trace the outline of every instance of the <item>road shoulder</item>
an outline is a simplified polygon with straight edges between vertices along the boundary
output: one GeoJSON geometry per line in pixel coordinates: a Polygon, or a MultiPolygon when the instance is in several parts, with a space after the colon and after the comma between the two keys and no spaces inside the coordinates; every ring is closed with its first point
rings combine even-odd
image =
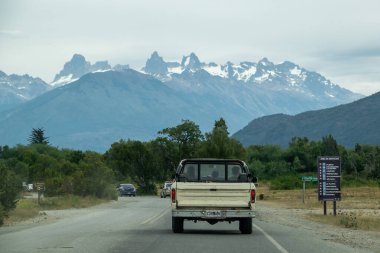
{"type": "Polygon", "coordinates": [[[257,210],[257,220],[267,222],[279,224],[291,227],[300,228],[312,231],[325,239],[345,245],[348,245],[353,248],[368,250],[374,252],[380,252],[380,233],[376,232],[357,230],[346,228],[342,228],[330,225],[318,223],[310,220],[306,216],[316,212],[316,210],[295,209],[280,207],[270,202],[260,201],[257,205],[256,212],[257,210]]]}

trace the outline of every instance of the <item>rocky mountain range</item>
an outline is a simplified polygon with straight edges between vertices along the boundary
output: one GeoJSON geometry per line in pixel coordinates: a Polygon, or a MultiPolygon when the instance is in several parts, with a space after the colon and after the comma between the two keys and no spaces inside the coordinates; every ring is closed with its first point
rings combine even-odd
{"type": "Polygon", "coordinates": [[[103,151],[109,148],[110,144],[121,139],[130,139],[146,140],[155,137],[156,132],[166,126],[173,126],[179,123],[185,115],[190,118],[200,117],[197,112],[188,106],[189,102],[185,97],[181,97],[174,91],[155,78],[145,75],[133,70],[109,71],[86,74],[78,80],[64,86],[57,88],[21,105],[15,110],[8,111],[0,121],[0,145],[14,145],[18,143],[25,143],[33,127],[42,126],[45,130],[51,144],[65,147],[103,151]]]}
{"type": "MultiPolygon", "coordinates": [[[[181,62],[165,62],[161,56],[155,51],[148,60],[142,71],[153,76],[170,85],[172,82],[186,82],[205,83],[205,79],[209,82],[229,83],[234,85],[243,90],[247,87],[252,88],[257,92],[265,90],[265,93],[291,93],[310,102],[310,104],[305,104],[306,109],[313,109],[329,107],[353,101],[364,96],[356,94],[333,83],[321,75],[315,72],[307,70],[291,62],[286,61],[277,65],[264,58],[257,63],[247,61],[236,64],[228,62],[222,66],[212,62],[208,63],[201,62],[197,56],[193,53],[182,58],[181,62]]],[[[197,85],[185,85],[185,90],[195,90],[204,89],[208,84],[201,86],[197,85]]],[[[180,89],[177,84],[173,87],[180,89]]],[[[296,112],[291,110],[290,115],[296,112]]],[[[222,89],[225,87],[220,85],[222,89]]]]}
{"type": "Polygon", "coordinates": [[[80,55],[75,55],[67,62],[51,84],[52,90],[5,112],[0,118],[0,145],[12,145],[26,142],[28,135],[33,127],[44,127],[54,146],[102,151],[106,150],[110,144],[118,140],[131,138],[145,140],[155,138],[157,131],[180,123],[182,119],[189,119],[199,124],[203,131],[210,131],[215,120],[221,117],[226,119],[231,133],[238,131],[252,119],[276,113],[284,113],[292,115],[309,110],[314,110],[351,102],[363,97],[332,83],[321,75],[315,72],[309,71],[291,62],[275,64],[264,58],[257,63],[247,62],[236,64],[229,62],[223,65],[201,62],[194,53],[183,57],[181,62],[167,62],[155,51],[147,61],[145,67],[140,71],[131,70],[127,65],[119,65],[112,67],[105,61],[92,64],[80,55]]]}
{"type": "Polygon", "coordinates": [[[0,112],[14,107],[34,98],[46,92],[50,89],[49,85],[39,78],[34,78],[28,75],[16,75],[14,74],[8,75],[0,70],[0,112]]]}
{"type": "Polygon", "coordinates": [[[74,54],[71,60],[65,63],[63,68],[55,77],[52,83],[50,83],[51,86],[56,87],[62,86],[79,79],[79,78],[88,73],[95,72],[111,70],[121,70],[128,69],[130,65],[117,65],[113,67],[109,65],[108,61],[98,61],[92,64],[88,61],[86,61],[85,57],[79,54],[74,54]]]}

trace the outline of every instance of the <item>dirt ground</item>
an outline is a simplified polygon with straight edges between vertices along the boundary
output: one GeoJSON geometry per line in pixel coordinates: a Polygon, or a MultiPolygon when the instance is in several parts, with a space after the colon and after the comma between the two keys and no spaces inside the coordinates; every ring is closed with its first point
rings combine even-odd
{"type": "Polygon", "coordinates": [[[334,219],[331,201],[327,203],[327,216],[323,216],[323,204],[317,200],[317,195],[314,189],[307,189],[303,202],[303,190],[274,191],[265,186],[259,187],[257,192],[258,196],[261,194],[263,199],[257,201],[258,220],[269,221],[288,226],[297,227],[302,227],[306,229],[312,230],[319,234],[326,236],[330,240],[344,244],[356,248],[366,249],[372,252],[380,253],[380,232],[379,228],[380,220],[380,189],[368,187],[356,188],[348,188],[342,190],[342,201],[337,202],[337,210],[338,216],[334,219]],[[344,215],[350,219],[346,214],[353,214],[352,220],[348,220],[352,226],[346,227],[342,224],[336,225],[336,221],[340,221],[344,215]],[[363,220],[370,224],[363,224],[363,220]],[[353,226],[359,223],[357,227],[353,226]]]}
{"type": "Polygon", "coordinates": [[[280,207],[276,203],[265,201],[257,201],[257,219],[293,227],[301,227],[305,229],[312,230],[316,233],[323,235],[330,240],[344,244],[356,248],[366,249],[372,252],[380,252],[380,232],[365,231],[339,227],[331,225],[318,223],[308,219],[308,215],[318,212],[322,213],[322,210],[315,210],[295,209],[280,207]]]}

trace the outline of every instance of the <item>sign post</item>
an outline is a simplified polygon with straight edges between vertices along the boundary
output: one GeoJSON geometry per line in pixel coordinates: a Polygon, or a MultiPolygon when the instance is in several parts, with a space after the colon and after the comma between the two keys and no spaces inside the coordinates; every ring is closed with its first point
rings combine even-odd
{"type": "Polygon", "coordinates": [[[45,189],[45,183],[37,183],[35,184],[37,189],[38,195],[38,203],[40,206],[40,202],[41,196],[45,189]]]}
{"type": "Polygon", "coordinates": [[[322,156],[318,158],[318,200],[324,202],[324,215],[326,215],[327,211],[326,205],[326,201],[333,201],[334,215],[336,215],[336,201],[341,201],[341,165],[340,156],[322,156]]]}
{"type": "Polygon", "coordinates": [[[318,181],[318,178],[314,176],[302,176],[303,186],[303,203],[305,203],[305,197],[306,187],[306,183],[304,182],[308,181],[312,181],[310,182],[317,181],[318,181]]]}

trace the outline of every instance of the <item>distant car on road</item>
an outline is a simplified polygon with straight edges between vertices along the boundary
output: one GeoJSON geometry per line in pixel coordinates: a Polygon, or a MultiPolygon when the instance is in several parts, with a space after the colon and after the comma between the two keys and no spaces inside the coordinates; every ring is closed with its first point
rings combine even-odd
{"type": "Polygon", "coordinates": [[[166,198],[166,196],[170,196],[171,194],[171,188],[172,182],[170,181],[166,181],[161,189],[161,193],[160,194],[161,198],[166,198]]]}
{"type": "Polygon", "coordinates": [[[134,185],[132,184],[120,184],[118,188],[119,194],[121,196],[134,196],[135,198],[136,194],[136,189],[134,185]]]}

